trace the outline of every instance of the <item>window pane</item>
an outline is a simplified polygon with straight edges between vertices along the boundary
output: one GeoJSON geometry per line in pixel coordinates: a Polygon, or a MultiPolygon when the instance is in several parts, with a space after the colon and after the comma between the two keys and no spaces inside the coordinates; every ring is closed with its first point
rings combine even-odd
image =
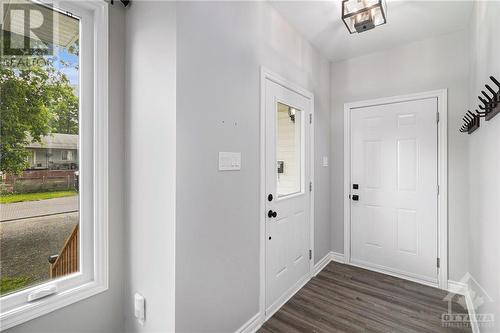
{"type": "Polygon", "coordinates": [[[0,193],[0,292],[2,296],[79,270],[79,107],[79,52],[80,20],[47,7],[27,1],[0,0],[3,11],[0,77],[0,119],[1,151],[0,166],[1,170],[0,193]]]}
{"type": "Polygon", "coordinates": [[[291,107],[281,103],[277,103],[277,135],[276,144],[277,166],[277,189],[278,197],[281,197],[297,193],[302,191],[301,170],[302,164],[301,160],[302,156],[302,135],[301,131],[303,118],[301,110],[291,107]]]}

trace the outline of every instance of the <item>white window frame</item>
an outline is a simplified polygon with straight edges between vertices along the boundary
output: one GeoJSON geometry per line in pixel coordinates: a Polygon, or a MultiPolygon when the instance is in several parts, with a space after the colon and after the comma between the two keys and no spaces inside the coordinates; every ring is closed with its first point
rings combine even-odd
{"type": "Polygon", "coordinates": [[[80,134],[79,141],[81,162],[79,171],[80,177],[80,272],[31,287],[0,298],[0,330],[7,329],[102,292],[108,290],[108,5],[104,0],[66,1],[53,0],[44,2],[62,11],[71,13],[80,19],[80,134]],[[57,293],[28,303],[28,296],[34,292],[44,290],[53,286],[57,287],[57,293]]]}
{"type": "Polygon", "coordinates": [[[61,160],[64,161],[68,161],[69,159],[69,155],[70,151],[68,150],[62,150],[61,153],[61,160]]]}

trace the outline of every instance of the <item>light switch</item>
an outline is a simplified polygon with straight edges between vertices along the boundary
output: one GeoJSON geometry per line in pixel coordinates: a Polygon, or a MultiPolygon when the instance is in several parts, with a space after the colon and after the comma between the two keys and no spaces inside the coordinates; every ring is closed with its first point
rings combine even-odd
{"type": "Polygon", "coordinates": [[[241,170],[241,152],[219,152],[219,170],[222,171],[230,171],[241,170]]]}
{"type": "Polygon", "coordinates": [[[323,156],[323,166],[326,167],[328,166],[328,156],[323,156]]]}
{"type": "Polygon", "coordinates": [[[143,296],[137,293],[135,293],[134,298],[134,314],[138,321],[141,325],[144,325],[145,317],[145,300],[143,296]]]}

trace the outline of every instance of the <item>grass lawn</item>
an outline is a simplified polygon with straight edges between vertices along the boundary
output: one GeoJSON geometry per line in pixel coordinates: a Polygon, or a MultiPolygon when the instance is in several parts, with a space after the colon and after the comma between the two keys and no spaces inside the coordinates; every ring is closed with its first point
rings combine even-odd
{"type": "Polygon", "coordinates": [[[7,277],[4,277],[0,278],[0,295],[4,294],[21,289],[29,285],[31,281],[31,279],[27,277],[19,277],[13,278],[7,277]]]}
{"type": "Polygon", "coordinates": [[[14,194],[2,195],[0,198],[0,203],[2,204],[19,202],[43,200],[48,199],[64,197],[73,196],[79,194],[75,191],[54,191],[52,192],[40,192],[36,193],[14,194]]]}

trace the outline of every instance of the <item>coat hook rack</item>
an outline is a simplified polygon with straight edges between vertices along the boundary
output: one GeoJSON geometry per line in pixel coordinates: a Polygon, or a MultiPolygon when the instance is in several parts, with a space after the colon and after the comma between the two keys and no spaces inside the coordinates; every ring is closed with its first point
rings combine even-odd
{"type": "MultiPolygon", "coordinates": [[[[129,5],[130,1],[131,0],[120,0],[121,2],[124,6],[125,7],[127,7],[129,5]]],[[[111,5],[114,5],[114,0],[110,0],[111,5]]]]}
{"type": "Polygon", "coordinates": [[[464,124],[459,130],[461,132],[470,134],[477,130],[480,126],[480,119],[484,117],[486,121],[492,120],[491,119],[500,112],[500,83],[494,76],[490,76],[490,80],[497,86],[498,90],[496,91],[487,84],[485,86],[486,90],[493,96],[491,96],[483,90],[481,92],[482,96],[477,96],[481,103],[478,106],[481,111],[475,110],[475,113],[472,113],[469,109],[463,118],[464,124]]]}

